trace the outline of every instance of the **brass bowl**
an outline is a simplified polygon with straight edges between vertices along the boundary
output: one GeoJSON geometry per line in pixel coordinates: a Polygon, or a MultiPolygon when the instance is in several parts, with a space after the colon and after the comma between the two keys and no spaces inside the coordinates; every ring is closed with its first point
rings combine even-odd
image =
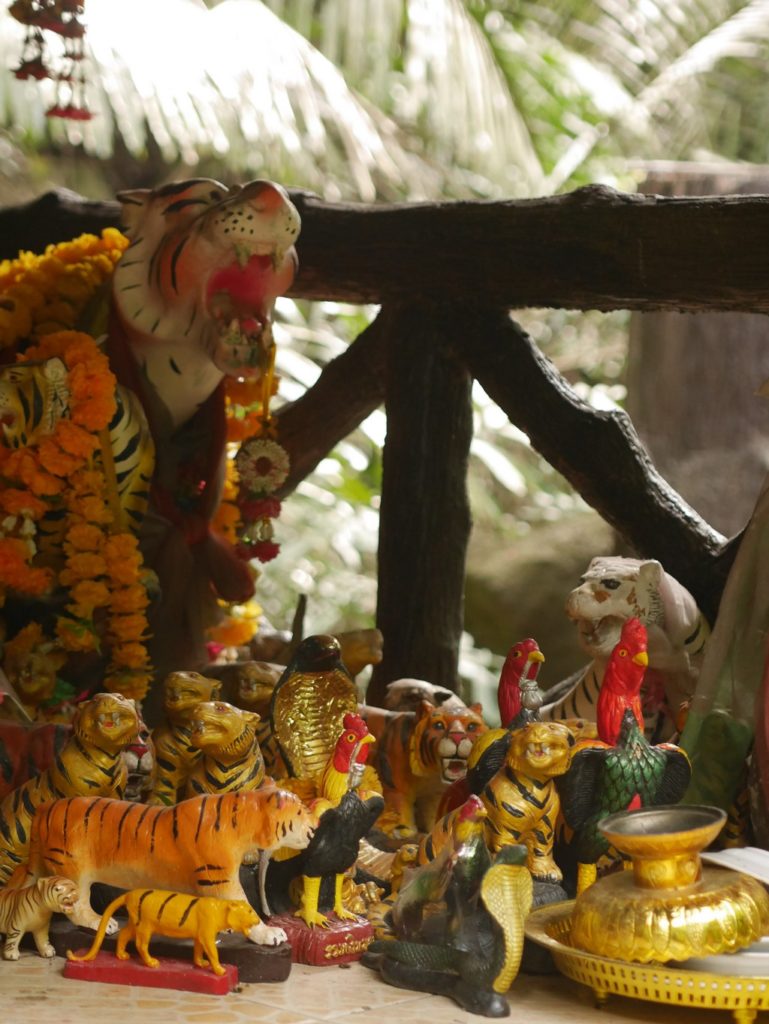
{"type": "Polygon", "coordinates": [[[699,805],[659,805],[659,806],[615,813],[605,819],[597,826],[612,846],[632,859],[636,885],[645,888],[678,888],[692,884],[700,877],[701,867],[700,853],[718,836],[726,819],[726,813],[721,808],[699,805]]]}
{"type": "Polygon", "coordinates": [[[624,871],[599,880],[579,896],[575,904],[571,926],[572,944],[596,955],[643,963],[685,959],[735,951],[751,944],[769,930],[769,897],[761,884],[751,877],[723,868],[702,867],[699,852],[716,837],[726,817],[718,808],[670,805],[610,815],[599,827],[613,846],[632,857],[633,872],[624,871]]]}

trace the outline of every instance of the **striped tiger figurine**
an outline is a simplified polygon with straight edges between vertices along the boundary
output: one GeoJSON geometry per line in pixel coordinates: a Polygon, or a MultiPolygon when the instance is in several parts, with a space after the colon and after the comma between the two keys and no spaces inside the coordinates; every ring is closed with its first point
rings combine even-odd
{"type": "Polygon", "coordinates": [[[608,658],[617,642],[623,623],[630,617],[637,617],[647,627],[649,664],[642,691],[648,735],[666,739],[674,733],[679,709],[693,694],[710,629],[690,593],[663,569],[658,561],[600,556],[591,561],[579,585],[570,594],[566,606],[567,614],[577,625],[581,646],[593,660],[586,668],[554,688],[557,695],[540,709],[541,720],[583,719],[591,722],[596,720],[596,704],[608,658]]]}
{"type": "Polygon", "coordinates": [[[210,967],[215,974],[223,976],[226,972],[220,962],[216,942],[218,933],[225,930],[240,932],[247,936],[252,928],[260,924],[260,919],[248,902],[241,900],[225,900],[209,896],[191,896],[177,892],[159,889],[136,889],[119,895],[103,912],[97,933],[90,949],[84,955],[77,955],[67,949],[67,958],[71,961],[90,961],[97,957],[113,915],[119,908],[125,908],[130,921],[119,931],[116,944],[116,957],[122,960],[128,960],[127,943],[133,940],[144,965],[156,969],[160,962],[149,954],[149,944],[154,933],[176,938],[190,938],[194,940],[193,959],[196,966],[203,968],[210,967]]]}
{"type": "MultiPolygon", "coordinates": [[[[302,850],[309,844],[319,819],[294,795],[272,787],[250,792],[197,796],[168,808],[97,797],[78,797],[54,801],[39,809],[32,822],[28,861],[17,868],[8,884],[14,887],[55,872],[76,882],[80,896],[69,917],[77,925],[97,930],[100,920],[90,906],[90,888],[95,881],[123,888],[134,887],[163,888],[199,896],[214,896],[227,900],[247,900],[239,878],[239,868],[283,848],[302,850]]],[[[252,942],[273,945],[286,940],[284,930],[258,922],[251,927],[247,936],[252,942]]],[[[118,930],[114,921],[107,925],[108,935],[118,930]]]]}
{"type": "MultiPolygon", "coordinates": [[[[568,770],[575,745],[574,736],[566,726],[553,722],[533,722],[513,732],[504,765],[487,784],[479,795],[487,813],[484,822],[484,832],[487,846],[494,855],[505,846],[523,844],[527,849],[527,865],[534,879],[549,882],[561,882],[562,874],[552,856],[555,824],[560,810],[560,800],[553,780],[568,770]]],[[[461,819],[461,806],[439,820],[429,835],[421,840],[417,861],[421,864],[432,861],[452,840],[455,823],[461,819]]]]}
{"type": "Polygon", "coordinates": [[[78,893],[76,885],[69,879],[54,875],[41,878],[31,885],[18,889],[7,889],[0,891],[0,933],[6,936],[2,954],[4,960],[19,960],[19,944],[25,933],[32,933],[39,956],[50,958],[55,955],[55,949],[49,941],[49,924],[53,913],[70,914],[77,900],[78,893]]]}
{"type": "Polygon", "coordinates": [[[4,884],[18,865],[25,861],[28,848],[31,823],[37,808],[48,801],[84,793],[122,797],[126,787],[127,770],[122,756],[124,749],[138,737],[141,723],[134,702],[118,694],[102,693],[78,706],[72,724],[72,736],[61,751],[54,754],[53,763],[39,775],[29,780],[7,795],[0,804],[0,885],[4,884]]]}
{"type": "MultiPolygon", "coordinates": [[[[69,416],[68,371],[62,359],[53,357],[42,361],[19,362],[0,368],[0,418],[5,446],[14,449],[37,445],[45,436],[51,434],[58,421],[69,416]]],[[[150,484],[155,462],[155,449],[151,434],[139,400],[126,388],[117,385],[115,392],[116,410],[107,428],[109,443],[108,460],[113,463],[117,503],[126,528],[137,535],[147,512],[150,484]]],[[[66,509],[62,507],[46,513],[38,525],[37,543],[42,558],[49,562],[61,561],[66,509]]],[[[102,452],[102,462],[107,453],[102,452]]]]}
{"type": "Polygon", "coordinates": [[[419,832],[427,832],[433,826],[441,797],[451,783],[466,776],[468,758],[476,741],[488,729],[482,717],[480,704],[465,706],[446,705],[438,708],[423,700],[416,712],[390,712],[368,706],[361,711],[369,729],[376,738],[374,765],[381,781],[386,808],[376,825],[378,829],[402,839],[413,837],[419,832]]]}
{"type": "Polygon", "coordinates": [[[196,704],[190,738],[192,747],[201,751],[203,756],[195,763],[187,780],[186,795],[191,796],[206,793],[222,793],[237,790],[241,792],[256,789],[265,781],[264,761],[256,734],[256,726],[260,719],[258,713],[242,710],[224,702],[211,701],[196,704]]]}
{"type": "Polygon", "coordinates": [[[166,723],[153,729],[152,738],[155,749],[155,776],[148,802],[155,805],[172,805],[183,796],[190,776],[195,766],[202,756],[202,750],[192,744],[192,724],[195,711],[201,703],[218,700],[222,682],[191,671],[171,672],[165,679],[163,685],[166,723]]]}
{"type": "Polygon", "coordinates": [[[118,193],[122,221],[131,243],[116,266],[112,290],[114,307],[129,350],[140,369],[149,399],[152,391],[161,401],[171,434],[193,417],[214,392],[224,375],[253,378],[263,373],[267,390],[273,384],[269,366],[274,350],[271,319],[276,297],[285,293],[294,278],[297,260],[294,244],[301,226],[298,212],[281,186],[262,179],[229,189],[215,180],[201,178],[171,183],[155,190],[139,189],[118,193]]]}

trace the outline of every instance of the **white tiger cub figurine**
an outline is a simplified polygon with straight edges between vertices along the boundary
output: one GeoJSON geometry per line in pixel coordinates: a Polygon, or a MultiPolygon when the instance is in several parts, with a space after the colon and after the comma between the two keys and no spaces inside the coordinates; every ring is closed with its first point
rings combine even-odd
{"type": "Polygon", "coordinates": [[[592,559],[578,587],[571,591],[566,604],[567,615],[576,623],[582,648],[593,659],[587,667],[557,687],[558,696],[539,710],[542,720],[582,718],[595,722],[595,706],[609,655],[618,641],[623,623],[630,617],[638,617],[647,628],[649,663],[642,692],[646,696],[645,705],[652,713],[647,716],[647,730],[653,733],[660,727],[665,738],[672,734],[679,710],[692,696],[699,673],[704,649],[710,630],[692,595],[661,567],[659,561],[607,556],[600,556],[592,559]],[[665,699],[654,698],[661,688],[665,699]]]}
{"type": "Polygon", "coordinates": [[[0,892],[0,933],[6,936],[2,952],[3,960],[19,960],[19,943],[26,932],[32,933],[39,955],[51,959],[55,954],[55,949],[49,941],[49,926],[53,912],[67,914],[72,911],[80,895],[75,882],[61,876],[54,875],[41,878],[31,885],[18,889],[5,889],[0,892]]]}

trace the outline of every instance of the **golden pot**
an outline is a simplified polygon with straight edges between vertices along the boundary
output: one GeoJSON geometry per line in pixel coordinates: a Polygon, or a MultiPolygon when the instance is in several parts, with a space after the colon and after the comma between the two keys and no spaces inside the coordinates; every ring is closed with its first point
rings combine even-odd
{"type": "Polygon", "coordinates": [[[596,882],[577,898],[572,921],[571,942],[577,947],[600,956],[639,962],[678,960],[735,951],[751,944],[769,930],[769,897],[763,886],[751,877],[727,869],[703,866],[699,854],[718,835],[727,816],[721,809],[704,806],[666,805],[610,815],[598,826],[611,844],[632,859],[632,870],[614,874],[596,882]]]}

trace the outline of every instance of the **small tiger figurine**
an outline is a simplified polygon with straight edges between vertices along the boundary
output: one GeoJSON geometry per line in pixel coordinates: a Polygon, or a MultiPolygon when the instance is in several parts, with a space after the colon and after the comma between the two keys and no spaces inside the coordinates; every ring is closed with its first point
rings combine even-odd
{"type": "Polygon", "coordinates": [[[284,670],[284,666],[264,661],[247,660],[206,666],[204,671],[207,677],[220,680],[222,684],[222,698],[236,707],[255,712],[263,719],[268,717],[273,691],[284,670]]]}
{"type": "Polygon", "coordinates": [[[56,951],[49,941],[49,924],[53,913],[70,914],[78,898],[78,888],[70,879],[55,875],[41,878],[31,885],[21,889],[6,889],[0,892],[0,933],[6,936],[2,955],[5,960],[19,960],[19,943],[25,933],[31,932],[40,957],[52,958],[56,951]]]}
{"type": "Polygon", "coordinates": [[[380,829],[399,838],[409,838],[432,829],[441,795],[449,785],[466,774],[468,757],[477,738],[487,731],[480,703],[467,707],[436,707],[427,701],[422,701],[417,711],[393,713],[376,708],[365,708],[362,712],[369,729],[377,739],[373,763],[381,780],[386,808],[376,826],[380,829]]]}
{"type": "MultiPolygon", "coordinates": [[[[493,855],[506,845],[524,844],[528,852],[527,865],[534,879],[550,882],[560,882],[562,875],[552,856],[555,823],[560,809],[560,800],[553,780],[568,770],[575,744],[573,733],[562,724],[533,722],[513,733],[504,765],[483,789],[480,798],[487,812],[484,825],[486,843],[493,855]]],[[[420,842],[418,859],[420,864],[433,860],[451,840],[455,822],[462,811],[461,806],[439,820],[430,834],[420,842]]]]}
{"type": "Polygon", "coordinates": [[[196,762],[187,780],[186,795],[193,796],[204,793],[219,793],[257,789],[265,779],[264,761],[256,734],[256,726],[260,719],[258,713],[242,710],[224,702],[212,701],[196,705],[190,738],[192,747],[203,752],[202,758],[196,762]]]}
{"type": "Polygon", "coordinates": [[[0,804],[0,885],[4,884],[17,866],[25,860],[32,816],[41,804],[54,799],[86,793],[97,795],[122,797],[125,791],[127,771],[122,755],[124,748],[138,737],[140,727],[138,714],[134,702],[118,694],[101,693],[78,706],[73,721],[73,732],[70,739],[48,768],[7,795],[0,804]]]}
{"type": "Polygon", "coordinates": [[[164,708],[167,721],[153,730],[152,737],[155,750],[155,779],[148,803],[155,805],[171,805],[177,802],[195,765],[202,756],[202,751],[191,744],[191,737],[193,716],[200,703],[218,700],[222,683],[218,680],[205,677],[196,672],[180,671],[169,674],[164,681],[164,708]]]}
{"type": "Polygon", "coordinates": [[[149,954],[149,944],[155,932],[169,937],[190,938],[194,940],[193,959],[196,966],[203,968],[210,966],[215,974],[222,975],[226,973],[220,962],[216,942],[218,933],[225,930],[241,932],[248,937],[250,929],[260,924],[260,919],[248,902],[241,900],[225,900],[209,896],[195,896],[159,889],[136,889],[119,895],[103,912],[97,933],[90,949],[84,955],[77,955],[67,949],[67,958],[72,961],[90,961],[97,957],[113,914],[120,908],[126,908],[130,922],[119,931],[116,944],[116,956],[121,960],[130,959],[126,948],[129,941],[134,941],[139,956],[147,967],[154,968],[159,967],[159,961],[149,954]]]}
{"type": "MultiPolygon", "coordinates": [[[[254,864],[265,850],[269,855],[282,848],[301,850],[309,844],[319,820],[294,794],[272,788],[195,797],[170,807],[144,805],[120,800],[85,797],[58,800],[39,810],[32,821],[28,861],[18,867],[9,881],[9,887],[56,872],[77,882],[80,896],[69,917],[78,926],[98,929],[100,919],[90,907],[90,885],[97,881],[123,888],[130,886],[160,887],[200,896],[213,896],[229,900],[247,900],[238,875],[241,864],[254,864]]],[[[285,941],[284,930],[259,922],[250,927],[249,940],[270,945],[285,941]]],[[[115,922],[107,926],[108,935],[118,930],[115,922]]]]}

